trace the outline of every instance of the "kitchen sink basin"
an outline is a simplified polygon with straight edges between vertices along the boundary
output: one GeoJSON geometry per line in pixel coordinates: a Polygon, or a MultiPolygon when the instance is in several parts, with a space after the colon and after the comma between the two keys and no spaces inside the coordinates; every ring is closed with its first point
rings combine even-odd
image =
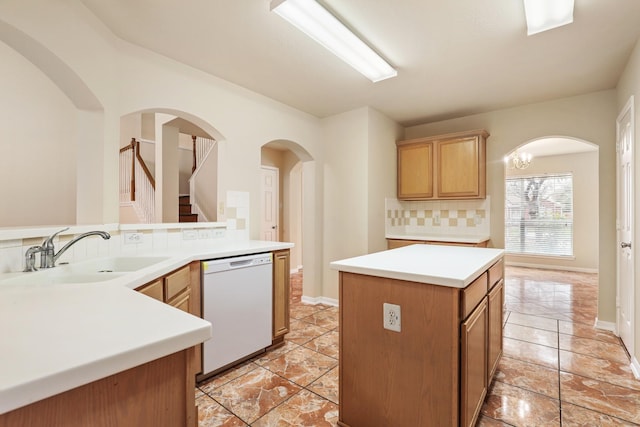
{"type": "Polygon", "coordinates": [[[43,270],[36,273],[26,273],[17,277],[16,277],[2,281],[2,283],[23,285],[44,285],[53,284],[76,283],[93,283],[107,281],[121,276],[125,273],[92,273],[85,274],[43,270]]]}
{"type": "Polygon", "coordinates": [[[110,257],[91,259],[84,261],[63,265],[56,267],[72,273],[97,273],[134,272],[169,259],[169,257],[153,257],[121,256],[110,257]]]}
{"type": "Polygon", "coordinates": [[[127,273],[135,272],[167,260],[170,257],[117,256],[111,257],[95,258],[68,264],[61,263],[53,268],[45,269],[40,269],[36,272],[25,273],[15,277],[3,280],[2,283],[11,284],[40,285],[70,283],[93,283],[107,281],[121,276],[127,273]]]}

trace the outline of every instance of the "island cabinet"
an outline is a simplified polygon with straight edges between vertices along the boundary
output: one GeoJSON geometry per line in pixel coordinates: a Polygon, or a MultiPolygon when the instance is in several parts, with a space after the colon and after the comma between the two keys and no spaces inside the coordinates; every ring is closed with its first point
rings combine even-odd
{"type": "MultiPolygon", "coordinates": [[[[343,427],[405,427],[457,426],[472,427],[476,422],[501,353],[502,345],[502,257],[464,287],[446,286],[350,272],[341,270],[339,286],[340,310],[339,425],[343,427]],[[400,333],[384,328],[383,303],[400,305],[400,333]]],[[[493,251],[493,249],[461,248],[459,250],[493,251]]],[[[420,249],[407,247],[407,254],[420,249]]]]}
{"type": "Polygon", "coordinates": [[[397,197],[401,200],[469,199],[481,199],[486,197],[486,140],[489,135],[484,129],[395,142],[397,147],[397,197]]]}
{"type": "Polygon", "coordinates": [[[290,294],[290,250],[286,249],[273,252],[273,306],[272,347],[283,345],[285,335],[289,332],[290,324],[289,304],[290,294]]]}
{"type": "MultiPolygon", "coordinates": [[[[187,265],[135,289],[139,292],[201,318],[200,262],[195,261],[187,265]]],[[[202,372],[202,345],[198,344],[194,347],[185,350],[188,361],[186,385],[188,393],[186,395],[187,426],[197,426],[197,410],[192,390],[195,386],[195,376],[202,372]]]]}

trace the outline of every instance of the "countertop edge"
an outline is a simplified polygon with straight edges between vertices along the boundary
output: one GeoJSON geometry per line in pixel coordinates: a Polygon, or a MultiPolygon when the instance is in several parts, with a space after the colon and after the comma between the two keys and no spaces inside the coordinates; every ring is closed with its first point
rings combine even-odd
{"type": "Polygon", "coordinates": [[[464,277],[456,277],[453,273],[449,275],[435,274],[422,271],[414,270],[409,266],[403,265],[383,266],[375,262],[386,253],[391,255],[402,254],[409,254],[414,250],[425,250],[427,245],[416,244],[414,245],[332,262],[330,264],[331,268],[338,271],[392,279],[457,288],[464,288],[470,284],[492,265],[504,256],[504,250],[492,248],[475,248],[449,247],[447,251],[466,253],[471,250],[476,254],[482,254],[464,277]],[[368,265],[369,260],[373,261],[368,265]]]}
{"type": "Polygon", "coordinates": [[[428,241],[441,242],[464,243],[476,244],[491,240],[489,235],[466,236],[446,235],[439,235],[435,234],[431,235],[419,234],[388,234],[384,237],[387,239],[400,240],[411,240],[428,241]]]}

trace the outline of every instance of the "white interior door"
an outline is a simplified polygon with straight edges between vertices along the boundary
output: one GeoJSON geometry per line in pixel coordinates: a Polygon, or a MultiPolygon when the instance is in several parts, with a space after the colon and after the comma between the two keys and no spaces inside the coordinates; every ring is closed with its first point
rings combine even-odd
{"type": "Polygon", "coordinates": [[[261,239],[268,241],[279,241],[278,234],[278,214],[279,196],[278,192],[279,182],[279,170],[273,167],[263,166],[261,177],[261,239]]]}
{"type": "Polygon", "coordinates": [[[634,260],[633,252],[635,244],[632,240],[634,229],[634,175],[633,160],[634,138],[634,118],[633,97],[631,97],[617,119],[617,149],[618,165],[617,188],[618,210],[617,214],[618,238],[618,264],[617,309],[617,329],[622,341],[630,353],[634,354],[633,342],[634,338],[634,260]]]}

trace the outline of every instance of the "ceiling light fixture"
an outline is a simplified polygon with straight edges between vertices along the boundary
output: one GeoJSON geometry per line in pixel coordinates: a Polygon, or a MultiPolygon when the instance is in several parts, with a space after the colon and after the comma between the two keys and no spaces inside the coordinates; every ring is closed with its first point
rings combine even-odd
{"type": "Polygon", "coordinates": [[[531,35],[565,25],[573,22],[574,0],[524,0],[525,13],[528,30],[527,34],[531,35]]]}
{"type": "Polygon", "coordinates": [[[516,150],[509,155],[504,157],[505,164],[511,169],[526,169],[530,164],[533,156],[529,153],[523,152],[519,152],[516,150]]]}
{"type": "Polygon", "coordinates": [[[381,57],[352,32],[334,16],[314,0],[271,0],[271,10],[276,13],[329,50],[348,64],[374,82],[397,76],[397,71],[393,68],[381,57]]]}

